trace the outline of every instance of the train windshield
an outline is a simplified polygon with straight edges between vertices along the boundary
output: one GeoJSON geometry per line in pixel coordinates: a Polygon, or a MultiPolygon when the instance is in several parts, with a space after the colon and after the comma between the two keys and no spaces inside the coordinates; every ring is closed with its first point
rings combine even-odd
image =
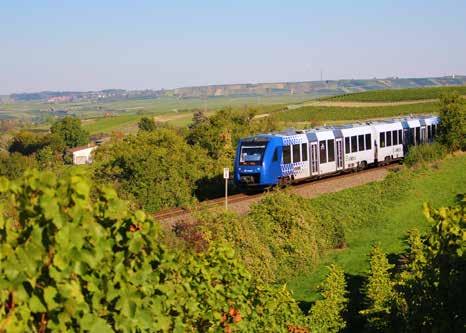
{"type": "Polygon", "coordinates": [[[243,165],[260,165],[262,162],[263,155],[265,150],[265,145],[261,146],[241,146],[240,164],[243,165]]]}

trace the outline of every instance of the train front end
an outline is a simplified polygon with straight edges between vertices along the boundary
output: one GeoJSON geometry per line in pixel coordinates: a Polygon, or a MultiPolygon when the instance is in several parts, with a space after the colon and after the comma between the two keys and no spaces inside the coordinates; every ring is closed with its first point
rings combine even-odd
{"type": "Polygon", "coordinates": [[[240,140],[236,151],[236,155],[234,165],[234,179],[236,184],[243,188],[261,188],[276,185],[279,177],[281,176],[280,166],[281,150],[280,140],[272,136],[262,135],[248,138],[240,140]]]}

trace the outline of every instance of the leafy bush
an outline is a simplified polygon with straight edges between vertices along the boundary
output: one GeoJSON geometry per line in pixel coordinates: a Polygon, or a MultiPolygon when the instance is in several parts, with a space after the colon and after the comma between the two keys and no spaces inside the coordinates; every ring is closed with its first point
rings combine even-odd
{"type": "Polygon", "coordinates": [[[440,122],[438,128],[438,133],[437,140],[446,147],[449,151],[453,151],[461,149],[466,151],[466,105],[461,97],[457,93],[442,95],[441,99],[440,116],[440,122]]]}
{"type": "Polygon", "coordinates": [[[303,325],[306,320],[286,288],[258,284],[237,260],[234,251],[214,242],[203,252],[178,251],[163,244],[158,226],[141,211],[131,212],[110,187],[99,187],[94,190],[95,196],[91,197],[91,189],[86,179],[76,173],[56,178],[53,174],[31,171],[15,183],[0,178],[0,192],[6,199],[0,209],[0,329],[7,332],[44,331],[134,332],[143,331],[183,332],[188,331],[261,331],[286,332],[288,325],[303,325]]]}
{"type": "Polygon", "coordinates": [[[135,135],[126,136],[123,140],[116,140],[96,151],[94,163],[96,181],[110,182],[114,183],[122,196],[129,198],[133,197],[145,209],[149,211],[155,211],[163,208],[186,205],[193,202],[198,180],[213,174],[215,166],[211,164],[204,150],[197,146],[191,146],[187,144],[182,136],[172,129],[161,128],[154,131],[142,131],[135,135]]]}
{"type": "Polygon", "coordinates": [[[439,160],[445,157],[447,153],[447,149],[440,143],[435,142],[431,144],[424,144],[416,146],[411,146],[403,162],[406,165],[411,167],[417,165],[422,165],[431,162],[439,160]]]}

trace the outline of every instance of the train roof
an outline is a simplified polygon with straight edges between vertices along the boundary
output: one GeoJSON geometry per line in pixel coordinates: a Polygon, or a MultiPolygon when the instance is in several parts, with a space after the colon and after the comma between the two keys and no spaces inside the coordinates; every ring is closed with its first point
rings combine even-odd
{"type": "Polygon", "coordinates": [[[291,128],[276,132],[248,137],[242,139],[243,142],[258,143],[265,143],[274,138],[281,138],[299,135],[313,135],[318,133],[334,131],[371,126],[387,125],[397,123],[401,123],[403,127],[408,127],[408,123],[417,122],[425,126],[427,120],[429,122],[438,118],[438,116],[432,115],[420,115],[418,116],[412,116],[391,118],[362,122],[358,122],[346,124],[330,126],[323,126],[299,130],[291,128]]]}

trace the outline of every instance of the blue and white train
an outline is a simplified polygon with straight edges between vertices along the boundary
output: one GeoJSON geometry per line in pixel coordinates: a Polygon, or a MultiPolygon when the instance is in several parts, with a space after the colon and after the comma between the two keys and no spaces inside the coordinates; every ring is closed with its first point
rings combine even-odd
{"type": "Polygon", "coordinates": [[[277,133],[263,134],[241,139],[238,145],[234,165],[235,170],[234,177],[235,183],[244,187],[264,187],[321,177],[342,172],[363,169],[370,165],[386,164],[403,158],[407,151],[409,146],[423,143],[432,142],[436,134],[439,118],[434,116],[413,117],[344,125],[303,130],[289,130],[277,133]]]}

